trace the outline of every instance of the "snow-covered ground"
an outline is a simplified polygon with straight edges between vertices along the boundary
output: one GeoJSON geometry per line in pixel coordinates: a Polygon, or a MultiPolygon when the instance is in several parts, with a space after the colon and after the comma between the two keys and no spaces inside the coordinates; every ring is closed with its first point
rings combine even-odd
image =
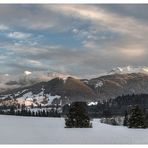
{"type": "Polygon", "coordinates": [[[148,129],[129,129],[125,127],[119,126],[115,126],[104,124],[99,122],[99,119],[95,119],[93,122],[93,128],[84,129],[76,128],[78,129],[72,128],[73,129],[65,128],[64,127],[64,119],[62,118],[49,118],[31,117],[27,117],[9,116],[1,115],[0,118],[0,144],[148,144],[148,129]]]}

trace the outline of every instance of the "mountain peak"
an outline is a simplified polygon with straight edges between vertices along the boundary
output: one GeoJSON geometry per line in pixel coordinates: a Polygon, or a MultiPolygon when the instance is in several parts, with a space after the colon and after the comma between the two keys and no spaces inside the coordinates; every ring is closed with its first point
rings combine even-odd
{"type": "Polygon", "coordinates": [[[148,74],[148,67],[144,66],[136,66],[138,67],[134,66],[126,66],[124,67],[120,67],[114,68],[109,72],[107,73],[110,74],[120,74],[135,73],[141,73],[148,74]]]}

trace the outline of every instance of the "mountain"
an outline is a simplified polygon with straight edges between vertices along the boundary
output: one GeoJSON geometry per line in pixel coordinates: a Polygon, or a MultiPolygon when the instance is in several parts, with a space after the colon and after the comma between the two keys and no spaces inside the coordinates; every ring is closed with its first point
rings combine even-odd
{"type": "Polygon", "coordinates": [[[90,99],[95,100],[96,97],[94,91],[88,86],[78,79],[73,78],[71,77],[66,78],[68,79],[55,78],[47,82],[42,82],[35,84],[34,85],[22,88],[18,88],[16,89],[7,91],[0,94],[0,98],[7,101],[8,103],[8,100],[13,100],[13,99],[18,103],[22,104],[25,103],[26,105],[30,105],[33,103],[35,106],[39,104],[45,105],[58,104],[64,104],[69,103],[75,101],[80,101],[78,100],[85,101],[89,101],[90,99]]]}
{"type": "MultiPolygon", "coordinates": [[[[55,71],[32,71],[34,72],[28,71],[27,70],[20,74],[0,74],[0,92],[2,92],[13,89],[17,88],[30,86],[36,84],[40,82],[46,82],[57,77],[62,78],[60,79],[65,79],[68,77],[72,77],[77,79],[81,79],[75,76],[71,75],[70,75],[66,73],[63,73],[55,71]]],[[[120,74],[140,73],[148,74],[148,67],[142,66],[136,66],[138,67],[132,66],[128,66],[124,67],[118,67],[114,68],[108,72],[105,72],[100,74],[96,74],[89,76],[89,80],[90,79],[98,77],[107,75],[120,74]]]]}
{"type": "MultiPolygon", "coordinates": [[[[122,70],[119,68],[115,69],[110,74],[91,79],[81,79],[70,77],[64,77],[63,75],[60,77],[54,78],[48,81],[40,82],[27,86],[7,90],[0,93],[0,99],[1,97],[0,103],[4,102],[7,103],[14,103],[12,102],[29,105],[33,104],[35,106],[40,104],[44,106],[54,104],[58,104],[62,105],[76,101],[98,102],[96,101],[100,100],[107,100],[112,98],[113,99],[117,97],[122,95],[135,94],[148,94],[148,75],[146,71],[146,67],[141,67],[137,68],[131,67],[123,67],[122,70]]],[[[9,85],[17,84],[16,83],[15,79],[14,81],[9,81],[9,85]]],[[[32,76],[28,72],[28,76],[32,76]]]]}
{"type": "Polygon", "coordinates": [[[114,68],[110,71],[107,73],[106,74],[106,75],[113,74],[120,74],[135,73],[141,73],[148,74],[148,67],[144,66],[127,66],[123,67],[118,67],[114,68]]]}
{"type": "Polygon", "coordinates": [[[105,99],[114,98],[118,96],[130,94],[139,94],[143,93],[148,94],[148,75],[143,73],[130,73],[128,74],[115,74],[102,76],[98,78],[91,79],[87,81],[86,80],[84,81],[83,82],[95,91],[98,97],[98,99],[105,99]]]}

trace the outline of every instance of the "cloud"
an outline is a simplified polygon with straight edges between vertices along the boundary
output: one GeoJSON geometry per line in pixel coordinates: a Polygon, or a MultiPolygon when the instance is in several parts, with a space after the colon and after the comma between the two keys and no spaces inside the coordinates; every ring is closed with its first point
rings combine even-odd
{"type": "Polygon", "coordinates": [[[138,10],[138,6],[132,6],[132,9],[126,7],[130,5],[123,5],[120,13],[121,6],[116,5],[116,9],[111,5],[58,5],[47,5],[6,5],[0,6],[0,18],[1,22],[0,29],[0,41],[1,39],[0,48],[0,67],[3,73],[21,73],[25,70],[33,72],[33,71],[56,70],[84,77],[86,75],[98,74],[117,66],[132,65],[148,65],[147,56],[147,50],[148,46],[147,42],[148,34],[148,19],[144,13],[144,9],[148,6],[142,7],[143,12],[141,15],[141,8],[137,15],[137,13],[133,12],[138,10]],[[125,13],[125,9],[130,13],[125,13]]]}
{"type": "Polygon", "coordinates": [[[31,34],[30,33],[16,32],[11,32],[6,35],[10,38],[19,39],[26,39],[31,37],[31,34]]]}
{"type": "Polygon", "coordinates": [[[81,19],[86,20],[90,20],[93,22],[91,23],[100,24],[114,31],[116,31],[125,34],[130,34],[131,36],[135,36],[139,37],[138,33],[142,34],[146,34],[145,33],[146,30],[148,33],[147,24],[143,23],[136,19],[131,17],[118,15],[117,13],[109,12],[101,8],[101,5],[96,6],[88,5],[59,5],[58,7],[55,5],[44,5],[44,8],[54,11],[57,11],[64,15],[81,19]]]}
{"type": "MultiPolygon", "coordinates": [[[[142,21],[134,16],[130,16],[121,14],[122,13],[116,13],[120,10],[116,11],[110,11],[110,9],[103,9],[105,8],[100,5],[96,6],[90,5],[59,5],[58,7],[55,5],[43,5],[43,7],[47,10],[53,11],[54,12],[58,11],[62,15],[66,17],[72,17],[81,21],[85,21],[88,20],[92,23],[90,23],[90,27],[81,29],[77,28],[73,28],[72,31],[75,35],[76,36],[82,40],[82,44],[84,48],[86,48],[90,49],[97,54],[97,53],[101,55],[106,53],[107,57],[110,53],[112,56],[115,51],[116,53],[115,57],[116,56],[125,56],[133,59],[135,58],[139,58],[143,57],[146,53],[148,47],[146,42],[144,42],[145,40],[148,36],[148,30],[147,26],[148,24],[147,20],[143,21],[142,21]],[[110,34],[105,35],[101,34],[101,32],[107,32],[110,34]]],[[[137,5],[134,9],[135,4],[132,9],[132,12],[136,10],[138,6],[137,5]]],[[[127,5],[122,7],[126,8],[129,6],[127,5]]]]}
{"type": "Polygon", "coordinates": [[[57,13],[53,13],[52,11],[48,12],[44,9],[42,9],[42,5],[38,5],[36,4],[32,5],[28,4],[13,4],[15,5],[7,4],[2,4],[4,5],[0,5],[0,20],[5,24],[10,24],[8,25],[13,26],[17,27],[17,26],[30,29],[37,30],[44,30],[48,29],[53,28],[56,30],[62,31],[61,30],[61,29],[65,30],[66,29],[64,26],[66,22],[66,21],[61,18],[59,18],[57,13]]]}
{"type": "Polygon", "coordinates": [[[30,64],[32,64],[38,66],[43,66],[41,62],[34,60],[27,60],[26,62],[30,64]]]}
{"type": "Polygon", "coordinates": [[[9,27],[5,25],[1,24],[0,25],[0,31],[4,31],[9,30],[9,27]]]}
{"type": "Polygon", "coordinates": [[[122,56],[123,55],[124,55],[126,59],[127,57],[130,58],[139,58],[145,54],[145,51],[142,49],[130,49],[132,48],[128,49],[129,48],[125,49],[121,49],[122,56]]]}

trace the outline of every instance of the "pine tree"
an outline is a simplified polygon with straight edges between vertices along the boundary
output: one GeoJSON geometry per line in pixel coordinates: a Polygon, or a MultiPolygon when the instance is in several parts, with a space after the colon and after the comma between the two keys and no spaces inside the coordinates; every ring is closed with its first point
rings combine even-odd
{"type": "Polygon", "coordinates": [[[55,116],[55,112],[53,108],[50,110],[50,115],[48,116],[53,117],[55,116]]]}
{"type": "Polygon", "coordinates": [[[34,107],[33,102],[31,105],[31,109],[35,108],[34,107]]]}
{"type": "Polygon", "coordinates": [[[45,117],[46,117],[46,111],[44,109],[42,112],[42,116],[45,117]]]}
{"type": "Polygon", "coordinates": [[[87,107],[86,103],[82,102],[75,102],[71,104],[69,109],[69,113],[68,114],[66,119],[65,117],[65,124],[66,128],[91,128],[92,126],[90,122],[90,121],[86,108],[87,107]]]}
{"type": "Polygon", "coordinates": [[[125,112],[124,121],[123,125],[126,126],[128,125],[128,114],[126,110],[125,112]]]}
{"type": "Polygon", "coordinates": [[[10,111],[10,115],[14,115],[15,113],[15,107],[13,106],[11,106],[10,111]]]}
{"type": "Polygon", "coordinates": [[[28,110],[28,116],[32,116],[31,110],[28,110]]]}
{"type": "Polygon", "coordinates": [[[145,128],[146,127],[145,124],[145,119],[143,111],[140,109],[138,105],[137,105],[133,107],[130,113],[130,116],[128,122],[128,127],[131,128],[145,128]]]}
{"type": "Polygon", "coordinates": [[[35,116],[35,112],[33,110],[32,112],[32,116],[35,116]]]}

